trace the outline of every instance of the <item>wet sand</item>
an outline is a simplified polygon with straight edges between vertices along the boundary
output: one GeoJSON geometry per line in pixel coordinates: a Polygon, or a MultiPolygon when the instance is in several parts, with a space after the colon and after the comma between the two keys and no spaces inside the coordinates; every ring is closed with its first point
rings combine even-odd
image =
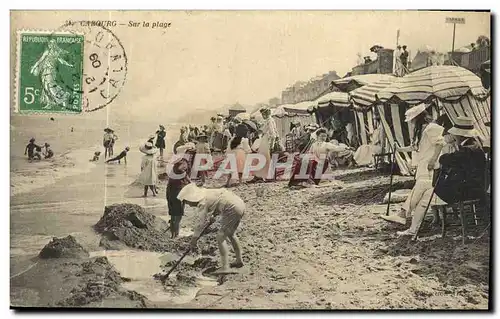
{"type": "MultiPolygon", "coordinates": [[[[395,232],[405,228],[387,223],[378,216],[385,213],[386,205],[379,205],[388,189],[389,177],[361,169],[336,172],[339,181],[331,183],[325,182],[318,187],[299,190],[289,190],[284,182],[243,185],[231,188],[249,204],[238,233],[243,248],[245,265],[238,274],[217,277],[204,282],[200,281],[202,271],[219,260],[213,233],[201,238],[199,252],[187,257],[164,287],[150,276],[157,270],[165,272],[184,250],[189,239],[189,234],[196,221],[190,208],[182,222],[184,237],[177,239],[174,251],[161,253],[143,252],[131,253],[127,250],[105,253],[99,246],[100,237],[91,228],[102,217],[104,205],[120,202],[136,203],[144,207],[147,212],[167,219],[162,185],[159,198],[122,198],[123,188],[109,183],[106,187],[92,179],[102,173],[87,174],[78,180],[78,187],[69,181],[58,184],[49,190],[52,199],[59,192],[65,196],[64,202],[44,204],[43,194],[32,193],[28,196],[13,198],[11,213],[13,243],[24,248],[11,256],[11,275],[26,270],[35,254],[50,240],[49,236],[65,236],[71,232],[93,257],[105,255],[122,276],[132,276],[136,279],[122,284],[123,289],[135,291],[147,297],[146,307],[240,309],[488,309],[489,255],[489,233],[477,240],[472,240],[464,247],[452,230],[447,238],[426,237],[416,242],[396,237],[395,232]],[[140,258],[151,258],[152,266],[134,274],[134,268],[140,268],[140,258]],[[38,242],[22,242],[23,236],[39,236],[38,242]],[[107,193],[106,203],[102,194],[105,188],[107,193]],[[122,258],[128,254],[129,260],[122,258]]],[[[403,188],[411,188],[411,178],[395,177],[395,184],[403,188]]],[[[41,271],[38,265],[15,278],[17,282],[34,271],[41,271]]],[[[107,174],[124,174],[123,168],[115,166],[107,174]]],[[[11,287],[13,296],[25,288],[21,284],[11,287]]],[[[125,298],[115,302],[116,306],[124,307],[125,298]]],[[[210,182],[211,186],[223,185],[223,180],[210,182]]],[[[100,304],[112,306],[114,301],[107,299],[100,304]]],[[[399,210],[401,204],[391,204],[393,212],[399,210]]],[[[127,306],[135,306],[138,302],[130,301],[127,306]]]]}

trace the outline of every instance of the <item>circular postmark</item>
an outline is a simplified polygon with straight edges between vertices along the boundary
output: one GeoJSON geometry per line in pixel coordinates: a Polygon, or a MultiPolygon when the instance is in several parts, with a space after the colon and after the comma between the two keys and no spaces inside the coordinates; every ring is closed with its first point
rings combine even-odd
{"type": "Polygon", "coordinates": [[[78,41],[74,41],[74,50],[68,49],[71,70],[64,72],[58,69],[58,75],[57,79],[62,87],[72,92],[68,105],[80,103],[82,111],[90,112],[102,109],[113,101],[121,91],[125,83],[127,74],[127,57],[122,43],[111,30],[101,25],[93,25],[88,21],[69,21],[52,33],[54,37],[59,33],[67,33],[83,37],[83,48],[77,49],[78,41]]]}

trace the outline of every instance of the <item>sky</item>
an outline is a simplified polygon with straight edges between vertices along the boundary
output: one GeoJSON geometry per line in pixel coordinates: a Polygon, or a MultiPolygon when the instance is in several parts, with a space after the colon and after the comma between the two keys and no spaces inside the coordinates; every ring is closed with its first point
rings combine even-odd
{"type": "MultiPolygon", "coordinates": [[[[127,80],[122,91],[112,104],[91,116],[116,116],[152,120],[159,118],[167,120],[197,109],[217,109],[236,102],[247,105],[264,102],[273,97],[280,97],[282,90],[297,81],[304,81],[332,70],[343,76],[357,64],[358,53],[368,56],[370,47],[376,44],[391,48],[396,47],[396,32],[400,29],[399,43],[407,45],[413,56],[419,48],[428,45],[440,51],[451,51],[453,25],[445,23],[445,17],[464,17],[467,23],[456,27],[455,48],[474,42],[479,35],[490,35],[490,13],[462,12],[378,11],[193,11],[189,12],[179,11],[87,11],[43,12],[31,11],[11,13],[11,33],[23,28],[54,29],[63,24],[66,19],[78,20],[101,19],[117,20],[122,24],[130,21],[171,22],[171,27],[167,29],[133,28],[118,26],[111,28],[123,44],[129,60],[127,80]]],[[[15,43],[11,48],[11,56],[15,58],[15,43]]]]}

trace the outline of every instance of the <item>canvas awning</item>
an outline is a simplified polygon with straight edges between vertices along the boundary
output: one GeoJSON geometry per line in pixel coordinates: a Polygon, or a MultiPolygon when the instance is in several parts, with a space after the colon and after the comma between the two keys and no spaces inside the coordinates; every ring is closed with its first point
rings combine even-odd
{"type": "Polygon", "coordinates": [[[344,92],[331,92],[329,93],[324,95],[315,100],[312,105],[315,107],[325,107],[330,106],[345,107],[349,107],[350,103],[348,94],[344,92]]]}
{"type": "Polygon", "coordinates": [[[358,75],[347,77],[333,81],[333,85],[343,92],[349,92],[365,85],[372,84],[379,81],[383,80],[387,80],[395,76],[388,74],[365,74],[361,75],[358,75]]]}
{"type": "Polygon", "coordinates": [[[355,109],[360,107],[366,109],[372,107],[377,101],[376,94],[393,83],[396,79],[396,77],[391,77],[389,78],[380,80],[374,83],[363,86],[350,92],[349,96],[354,105],[355,109]]]}
{"type": "Polygon", "coordinates": [[[399,78],[376,95],[381,102],[396,103],[400,101],[405,102],[411,105],[415,105],[432,99],[437,98],[442,101],[454,101],[460,99],[469,93],[476,97],[485,98],[489,95],[488,91],[484,88],[479,77],[470,71],[462,67],[446,65],[447,66],[430,66],[420,70],[399,78]]]}

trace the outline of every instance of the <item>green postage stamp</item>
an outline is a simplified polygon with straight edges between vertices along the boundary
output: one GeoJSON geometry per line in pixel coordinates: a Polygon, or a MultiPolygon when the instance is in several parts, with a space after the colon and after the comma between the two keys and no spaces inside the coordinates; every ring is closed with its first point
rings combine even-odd
{"type": "Polygon", "coordinates": [[[83,76],[84,35],[67,32],[18,31],[17,37],[17,57],[15,110],[20,113],[82,113],[83,76]]]}

